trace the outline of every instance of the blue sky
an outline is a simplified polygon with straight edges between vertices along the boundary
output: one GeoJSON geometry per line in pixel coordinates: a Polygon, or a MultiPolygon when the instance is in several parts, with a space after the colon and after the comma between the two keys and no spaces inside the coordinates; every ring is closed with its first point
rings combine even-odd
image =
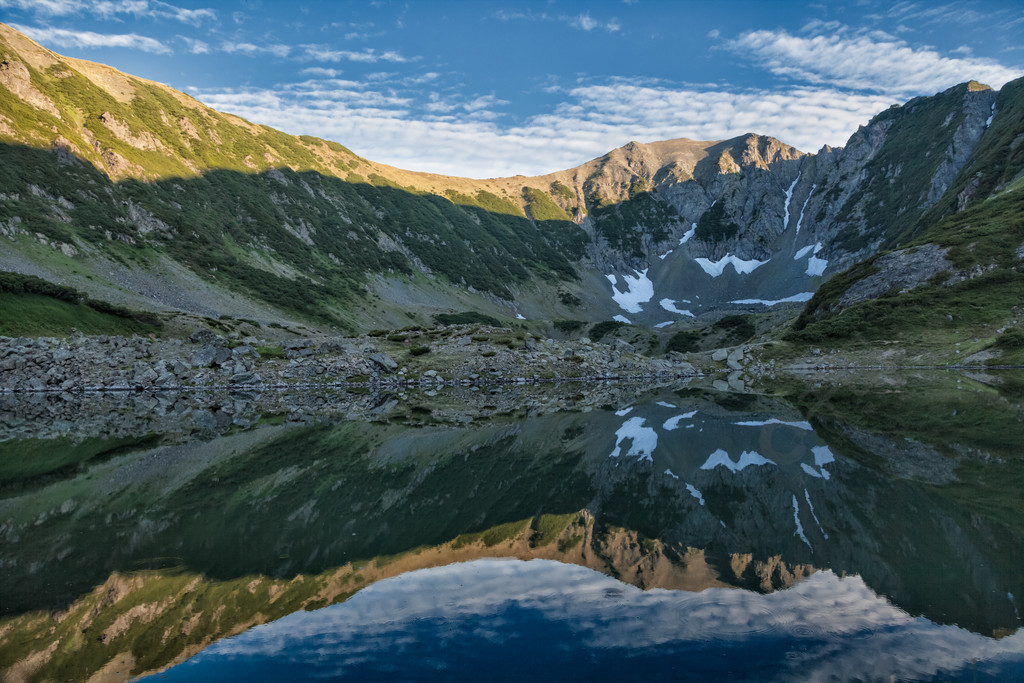
{"type": "Polygon", "coordinates": [[[310,134],[338,141],[367,158],[409,169],[476,177],[538,174],[571,167],[633,140],[644,142],[671,138],[722,139],[748,132],[767,133],[808,152],[825,144],[839,146],[875,112],[918,95],[928,95],[972,78],[997,87],[1024,74],[1024,5],[1018,0],[935,2],[835,2],[614,0],[582,2],[399,1],[349,2],[339,1],[205,0],[0,0],[0,18],[58,53],[99,62],[183,90],[214,107],[297,134],[310,134]]]}

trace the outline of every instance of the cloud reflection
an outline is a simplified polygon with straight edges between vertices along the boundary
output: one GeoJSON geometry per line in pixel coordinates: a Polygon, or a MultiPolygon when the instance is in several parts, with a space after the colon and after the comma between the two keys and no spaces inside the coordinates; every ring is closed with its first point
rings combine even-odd
{"type": "Polygon", "coordinates": [[[841,578],[829,571],[819,572],[786,590],[764,595],[740,589],[711,589],[698,593],[656,589],[645,592],[583,567],[544,560],[481,560],[413,572],[369,586],[345,603],[309,613],[298,613],[219,643],[167,674],[189,675],[206,667],[270,659],[298,670],[314,661],[321,674],[374,664],[377,671],[400,662],[403,673],[410,667],[428,670],[444,664],[443,657],[428,662],[412,653],[426,636],[437,653],[463,653],[481,663],[489,656],[500,657],[507,642],[539,633],[560,634],[544,645],[579,663],[626,657],[642,672],[646,660],[678,655],[703,671],[726,665],[720,672],[784,680],[928,678],[974,666],[981,672],[1024,666],[1024,630],[998,640],[908,615],[871,591],[858,576],[841,578]],[[727,657],[720,662],[722,651],[738,654],[757,648],[760,658],[727,657]]]}

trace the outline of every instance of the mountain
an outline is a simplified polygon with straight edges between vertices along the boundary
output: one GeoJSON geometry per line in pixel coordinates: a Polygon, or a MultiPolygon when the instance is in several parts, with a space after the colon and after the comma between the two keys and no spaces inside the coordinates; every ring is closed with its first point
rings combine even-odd
{"type": "Polygon", "coordinates": [[[365,160],[337,143],[279,132],[214,110],[168,87],[48,51],[9,27],[0,25],[0,229],[0,269],[40,277],[115,306],[252,323],[360,330],[426,323],[447,312],[474,311],[506,320],[529,319],[551,331],[550,322],[620,320],[650,327],[696,328],[730,313],[761,313],[807,301],[829,277],[879,253],[921,239],[943,216],[968,210],[996,192],[1009,192],[1023,164],[1016,141],[1023,131],[1014,81],[998,93],[973,81],[881,112],[852,136],[845,147],[806,154],[771,137],[750,134],[723,141],[633,142],[576,168],[541,176],[477,180],[411,172],[365,160]]]}

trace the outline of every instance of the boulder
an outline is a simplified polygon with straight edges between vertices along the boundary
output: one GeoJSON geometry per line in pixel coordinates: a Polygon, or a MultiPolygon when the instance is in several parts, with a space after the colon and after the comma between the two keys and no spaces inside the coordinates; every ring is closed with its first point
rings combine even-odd
{"type": "Polygon", "coordinates": [[[189,340],[194,343],[201,344],[208,344],[220,338],[209,329],[203,328],[202,329],[198,329],[189,335],[189,340]]]}
{"type": "Polygon", "coordinates": [[[392,372],[398,369],[398,363],[385,353],[381,352],[374,353],[368,358],[372,361],[386,371],[392,372]]]}

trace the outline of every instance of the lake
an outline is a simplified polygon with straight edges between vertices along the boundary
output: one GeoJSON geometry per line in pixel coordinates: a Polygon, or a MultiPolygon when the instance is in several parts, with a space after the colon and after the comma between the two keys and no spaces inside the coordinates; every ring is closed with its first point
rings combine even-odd
{"type": "Polygon", "coordinates": [[[408,680],[635,679],[654,675],[679,680],[1024,680],[1024,643],[1020,603],[1024,590],[1024,372],[826,373],[776,381],[751,392],[697,380],[654,387],[612,382],[403,391],[177,395],[0,395],[0,673],[3,680],[254,680],[408,680]]]}

